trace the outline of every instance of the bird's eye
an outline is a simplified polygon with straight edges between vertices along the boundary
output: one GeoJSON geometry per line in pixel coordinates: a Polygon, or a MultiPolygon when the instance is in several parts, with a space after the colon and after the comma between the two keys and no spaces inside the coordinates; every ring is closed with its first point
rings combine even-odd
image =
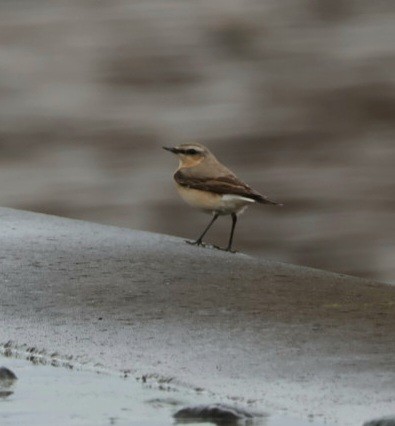
{"type": "Polygon", "coordinates": [[[186,152],[187,155],[194,155],[198,154],[198,151],[194,149],[187,149],[186,152]]]}

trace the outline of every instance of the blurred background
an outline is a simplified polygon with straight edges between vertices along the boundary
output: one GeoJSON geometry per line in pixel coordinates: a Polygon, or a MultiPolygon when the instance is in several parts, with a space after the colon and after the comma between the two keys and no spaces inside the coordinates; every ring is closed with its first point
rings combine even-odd
{"type": "MultiPolygon", "coordinates": [[[[201,0],[195,1],[173,0],[0,0],[0,205],[196,239],[210,218],[191,209],[179,199],[171,179],[178,162],[160,146],[196,141],[207,145],[220,159],[257,190],[285,204],[282,209],[255,205],[241,217],[234,242],[238,250],[270,259],[311,266],[395,283],[395,2],[378,0],[201,0]]],[[[227,216],[218,221],[206,240],[225,246],[231,223],[227,216]]]]}

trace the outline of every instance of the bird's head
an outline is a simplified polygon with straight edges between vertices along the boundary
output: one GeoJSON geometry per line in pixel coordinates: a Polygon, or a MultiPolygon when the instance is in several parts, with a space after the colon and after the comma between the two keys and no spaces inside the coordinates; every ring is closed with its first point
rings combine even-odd
{"type": "Polygon", "coordinates": [[[195,166],[200,163],[206,158],[211,155],[210,151],[204,146],[200,144],[196,143],[192,143],[188,144],[182,144],[177,146],[171,147],[164,147],[162,148],[178,156],[180,163],[180,167],[191,167],[195,166]]]}

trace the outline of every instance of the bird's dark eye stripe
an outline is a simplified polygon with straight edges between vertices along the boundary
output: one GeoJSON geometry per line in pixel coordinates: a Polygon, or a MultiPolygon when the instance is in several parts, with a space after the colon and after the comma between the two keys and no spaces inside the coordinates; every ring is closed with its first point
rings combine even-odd
{"type": "Polygon", "coordinates": [[[192,149],[179,149],[178,152],[182,154],[191,155],[195,155],[200,153],[201,152],[195,149],[191,148],[192,149]]]}

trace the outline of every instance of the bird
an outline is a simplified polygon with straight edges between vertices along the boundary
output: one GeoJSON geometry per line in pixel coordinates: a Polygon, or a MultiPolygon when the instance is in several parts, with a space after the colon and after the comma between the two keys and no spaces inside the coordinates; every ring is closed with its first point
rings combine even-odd
{"type": "Polygon", "coordinates": [[[190,143],[171,147],[167,146],[161,147],[178,156],[179,165],[174,175],[177,190],[182,199],[191,206],[213,216],[208,225],[196,240],[188,243],[198,246],[204,245],[203,238],[219,216],[231,215],[232,223],[228,244],[224,250],[232,252],[233,237],[238,217],[250,204],[259,203],[279,206],[283,206],[261,194],[242,181],[229,169],[219,162],[207,147],[198,143],[190,143]]]}

